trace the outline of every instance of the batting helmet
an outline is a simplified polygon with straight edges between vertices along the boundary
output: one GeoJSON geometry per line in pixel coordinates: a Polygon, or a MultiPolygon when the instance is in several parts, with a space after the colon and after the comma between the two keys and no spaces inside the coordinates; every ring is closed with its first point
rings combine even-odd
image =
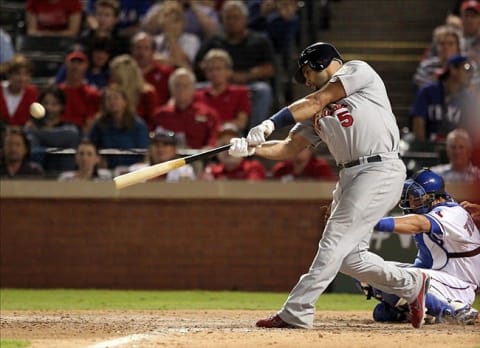
{"type": "Polygon", "coordinates": [[[312,69],[316,71],[320,71],[326,68],[330,64],[333,59],[337,59],[343,62],[343,60],[340,55],[336,48],[332,45],[328,43],[321,42],[317,42],[309,46],[302,51],[298,60],[298,67],[296,72],[294,76],[295,81],[303,84],[306,80],[304,76],[302,68],[308,64],[312,69]]]}
{"type": "Polygon", "coordinates": [[[431,210],[432,206],[431,204],[436,198],[441,197],[449,199],[450,197],[445,191],[445,186],[443,178],[429,169],[422,169],[416,173],[409,179],[405,181],[399,207],[405,211],[405,213],[411,213],[424,214],[431,210]]]}

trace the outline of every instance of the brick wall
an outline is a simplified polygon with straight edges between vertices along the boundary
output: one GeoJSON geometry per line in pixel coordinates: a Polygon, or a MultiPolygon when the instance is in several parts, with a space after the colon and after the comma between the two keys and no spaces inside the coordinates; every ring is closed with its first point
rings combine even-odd
{"type": "Polygon", "coordinates": [[[166,199],[82,199],[10,198],[0,199],[0,231],[1,287],[49,288],[54,287],[83,288],[166,289],[222,289],[288,291],[308,268],[314,256],[323,226],[323,211],[319,208],[329,202],[318,200],[267,200],[203,199],[190,200],[166,199]]]}

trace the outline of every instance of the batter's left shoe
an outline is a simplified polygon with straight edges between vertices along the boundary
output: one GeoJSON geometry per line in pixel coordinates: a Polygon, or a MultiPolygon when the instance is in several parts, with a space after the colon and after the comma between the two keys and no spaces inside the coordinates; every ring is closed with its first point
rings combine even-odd
{"type": "Polygon", "coordinates": [[[422,284],[419,293],[416,298],[413,302],[409,303],[409,318],[411,323],[414,328],[421,328],[424,323],[426,312],[425,302],[426,294],[429,288],[430,284],[430,276],[425,273],[421,272],[422,284]]]}
{"type": "Polygon", "coordinates": [[[257,321],[256,325],[257,327],[266,328],[294,328],[296,327],[290,324],[289,324],[282,319],[281,320],[280,316],[277,314],[268,318],[257,321]]]}

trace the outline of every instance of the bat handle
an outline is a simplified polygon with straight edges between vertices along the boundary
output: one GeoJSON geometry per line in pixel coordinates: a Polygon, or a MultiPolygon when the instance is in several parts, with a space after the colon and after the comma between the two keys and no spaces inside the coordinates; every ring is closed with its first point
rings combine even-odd
{"type": "Polygon", "coordinates": [[[213,156],[221,152],[228,150],[231,146],[231,144],[227,144],[217,148],[204,152],[197,154],[191,155],[183,158],[185,161],[185,163],[190,163],[201,159],[205,159],[213,156]]]}

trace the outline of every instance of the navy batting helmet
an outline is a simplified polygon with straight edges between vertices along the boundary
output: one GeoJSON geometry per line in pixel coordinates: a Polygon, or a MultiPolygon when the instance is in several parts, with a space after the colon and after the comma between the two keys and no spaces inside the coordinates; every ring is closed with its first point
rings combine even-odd
{"type": "Polygon", "coordinates": [[[294,76],[295,81],[303,84],[306,80],[302,70],[303,66],[308,64],[312,69],[316,71],[320,71],[326,68],[331,62],[335,58],[343,62],[343,60],[340,55],[336,48],[332,45],[328,43],[321,42],[317,42],[309,46],[302,51],[298,60],[298,67],[296,72],[294,76]]]}
{"type": "Polygon", "coordinates": [[[405,181],[401,199],[399,206],[402,209],[407,213],[411,213],[424,214],[431,210],[433,201],[440,196],[449,199],[450,197],[445,191],[445,186],[443,178],[429,169],[422,169],[416,173],[409,179],[405,181]]]}

